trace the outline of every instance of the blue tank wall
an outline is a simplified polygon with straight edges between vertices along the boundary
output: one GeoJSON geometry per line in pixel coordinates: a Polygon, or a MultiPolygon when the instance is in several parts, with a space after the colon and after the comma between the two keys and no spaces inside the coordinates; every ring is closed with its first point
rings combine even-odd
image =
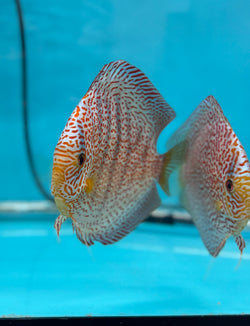
{"type": "MultiPolygon", "coordinates": [[[[24,18],[27,48],[30,131],[33,152],[36,166],[44,186],[49,192],[53,151],[62,130],[68,117],[103,65],[113,60],[122,59],[126,60],[143,70],[177,113],[177,118],[161,134],[158,146],[159,152],[164,152],[165,140],[189,115],[204,97],[211,94],[216,97],[249,155],[250,145],[248,141],[249,115],[249,84],[250,66],[249,61],[250,47],[249,38],[250,16],[248,0],[217,0],[119,1],[111,0],[65,1],[47,0],[41,1],[21,0],[24,18]]],[[[14,1],[1,1],[0,17],[0,124],[1,154],[0,169],[1,179],[0,200],[26,200],[42,198],[34,183],[28,165],[24,142],[21,106],[20,43],[18,20],[14,1]]]]}

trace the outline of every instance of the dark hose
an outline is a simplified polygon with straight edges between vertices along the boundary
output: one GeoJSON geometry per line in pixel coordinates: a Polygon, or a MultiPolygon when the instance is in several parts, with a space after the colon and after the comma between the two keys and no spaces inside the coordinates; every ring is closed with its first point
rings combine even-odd
{"type": "Polygon", "coordinates": [[[35,166],[31,148],[29,131],[28,124],[28,111],[27,80],[26,49],[25,42],[25,38],[23,18],[21,6],[19,0],[15,0],[18,16],[20,31],[21,46],[22,54],[21,58],[22,74],[22,101],[23,121],[24,133],[26,149],[28,160],[32,175],[39,190],[44,197],[49,200],[53,201],[53,197],[46,191],[42,184],[40,180],[35,166]]]}

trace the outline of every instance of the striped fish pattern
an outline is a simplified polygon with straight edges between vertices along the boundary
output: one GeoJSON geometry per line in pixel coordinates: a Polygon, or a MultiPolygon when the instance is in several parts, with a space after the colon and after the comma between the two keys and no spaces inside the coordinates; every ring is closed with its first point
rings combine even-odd
{"type": "Polygon", "coordinates": [[[156,188],[156,184],[163,168],[164,156],[157,153],[156,146],[157,139],[161,131],[175,116],[174,111],[166,102],[144,73],[137,68],[124,61],[120,60],[104,66],[91,85],[88,91],[72,113],[63,131],[54,152],[51,189],[57,206],[61,214],[56,220],[55,227],[59,236],[61,225],[67,218],[72,218],[72,224],[78,238],[83,244],[90,246],[96,241],[106,245],[114,243],[129,233],[155,209],[161,204],[156,188]]]}
{"type": "Polygon", "coordinates": [[[244,149],[224,114],[219,104],[213,96],[209,96],[201,103],[188,119],[174,134],[167,143],[168,153],[165,158],[163,173],[160,177],[160,184],[167,194],[170,194],[169,176],[176,170],[178,174],[179,191],[180,201],[189,212],[200,233],[203,242],[212,256],[217,256],[229,237],[233,236],[241,253],[245,247],[245,241],[240,233],[246,225],[250,217],[250,165],[244,149]]]}

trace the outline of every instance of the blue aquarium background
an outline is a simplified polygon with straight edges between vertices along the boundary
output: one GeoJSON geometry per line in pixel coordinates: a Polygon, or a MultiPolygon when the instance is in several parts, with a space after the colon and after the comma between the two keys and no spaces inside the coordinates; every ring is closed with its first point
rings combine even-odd
{"type": "MultiPolygon", "coordinates": [[[[24,20],[27,54],[29,122],[32,150],[39,176],[44,186],[49,191],[54,148],[69,116],[84,94],[103,65],[114,60],[123,59],[138,67],[145,73],[176,112],[177,118],[164,130],[159,139],[158,146],[159,152],[165,152],[165,141],[185,120],[203,99],[209,95],[214,95],[219,102],[246,150],[250,155],[250,147],[248,139],[249,121],[249,80],[250,70],[249,57],[250,53],[249,30],[250,23],[249,0],[219,0],[117,1],[113,0],[99,1],[75,0],[74,2],[66,0],[35,1],[31,0],[21,0],[24,20]]],[[[0,84],[0,114],[1,160],[2,182],[5,186],[0,191],[0,199],[32,200],[42,198],[33,181],[27,162],[24,140],[23,129],[21,87],[21,70],[20,33],[14,0],[2,1],[0,15],[0,84]]],[[[162,194],[164,201],[169,200],[162,194]]]]}
{"type": "MultiPolygon", "coordinates": [[[[130,0],[126,1],[110,0],[46,0],[42,1],[21,0],[27,55],[28,116],[31,147],[36,170],[43,187],[49,192],[54,148],[69,116],[104,64],[119,59],[123,59],[138,67],[146,74],[177,114],[176,119],[164,129],[158,140],[158,152],[164,153],[166,141],[207,95],[214,95],[250,157],[249,127],[250,25],[250,0],[130,0]]],[[[123,240],[111,246],[105,247],[98,244],[87,250],[73,235],[70,222],[62,227],[60,240],[57,240],[53,225],[57,213],[7,213],[3,210],[0,215],[0,316],[72,316],[217,314],[233,314],[250,313],[249,303],[250,265],[250,238],[248,229],[243,233],[247,246],[240,265],[236,270],[240,255],[232,239],[228,242],[218,258],[212,259],[207,252],[194,225],[180,223],[169,225],[144,223],[123,240]]],[[[0,209],[2,203],[16,201],[35,201],[44,199],[34,181],[29,165],[25,143],[22,103],[21,39],[15,0],[0,0],[0,137],[1,141],[0,180],[0,209]]],[[[160,191],[164,205],[178,204],[177,198],[168,198],[160,191]]]]}

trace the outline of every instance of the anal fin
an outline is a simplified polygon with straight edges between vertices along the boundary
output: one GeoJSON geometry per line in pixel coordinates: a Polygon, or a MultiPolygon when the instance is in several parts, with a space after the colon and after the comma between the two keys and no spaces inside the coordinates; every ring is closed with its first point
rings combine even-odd
{"type": "Polygon", "coordinates": [[[205,246],[209,252],[213,257],[217,257],[220,252],[223,248],[227,240],[227,239],[232,235],[221,228],[218,228],[212,221],[211,217],[209,218],[205,211],[201,216],[199,211],[193,211],[191,207],[191,209],[190,214],[200,234],[202,240],[205,246]]]}
{"type": "Polygon", "coordinates": [[[86,245],[87,247],[93,245],[94,243],[91,237],[87,234],[87,230],[83,227],[80,227],[77,223],[77,222],[72,220],[72,225],[73,233],[75,230],[77,238],[82,242],[82,244],[86,245]]]}
{"type": "Polygon", "coordinates": [[[141,195],[140,199],[134,200],[134,204],[130,206],[130,208],[124,210],[118,218],[114,219],[114,216],[110,216],[109,219],[114,221],[112,227],[108,227],[100,234],[95,234],[94,239],[100,242],[105,245],[111,244],[116,242],[123,238],[135,229],[140,223],[146,219],[153,210],[160,206],[161,200],[158,194],[155,183],[153,181],[153,185],[143,193],[141,195]]]}

